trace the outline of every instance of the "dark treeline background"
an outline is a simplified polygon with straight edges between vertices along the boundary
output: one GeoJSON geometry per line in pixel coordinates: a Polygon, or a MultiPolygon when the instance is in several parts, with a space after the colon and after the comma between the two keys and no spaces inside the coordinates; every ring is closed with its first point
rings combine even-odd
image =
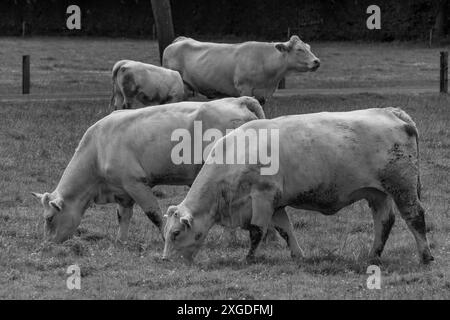
{"type": "MultiPolygon", "coordinates": [[[[278,0],[171,0],[173,21],[176,35],[186,35],[196,37],[231,37],[265,39],[286,39],[288,29],[308,40],[379,40],[383,41],[427,39],[432,28],[434,37],[445,37],[448,33],[450,7],[447,0],[412,0],[408,1],[382,0],[278,0]],[[381,30],[367,30],[366,23],[368,16],[366,9],[370,4],[377,4],[381,9],[381,30]]],[[[153,18],[150,0],[89,1],[85,0],[0,0],[0,35],[21,35],[24,21],[27,35],[65,35],[98,36],[151,37],[153,33],[153,18]],[[81,7],[81,30],[67,30],[66,25],[66,9],[71,3],[81,7]]]]}

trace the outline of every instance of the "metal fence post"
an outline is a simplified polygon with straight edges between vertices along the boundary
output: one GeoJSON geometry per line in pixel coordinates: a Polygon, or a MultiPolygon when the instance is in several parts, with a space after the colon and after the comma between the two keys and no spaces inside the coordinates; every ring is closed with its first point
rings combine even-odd
{"type": "Polygon", "coordinates": [[[22,93],[25,94],[29,94],[30,92],[30,56],[28,55],[24,55],[22,61],[22,93]]]}
{"type": "Polygon", "coordinates": [[[444,51],[440,52],[440,92],[443,93],[448,93],[448,51],[444,51]]]}

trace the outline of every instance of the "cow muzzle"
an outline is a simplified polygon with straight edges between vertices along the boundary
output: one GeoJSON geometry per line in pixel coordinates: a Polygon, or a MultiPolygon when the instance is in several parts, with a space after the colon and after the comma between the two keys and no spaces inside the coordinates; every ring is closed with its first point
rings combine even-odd
{"type": "Polygon", "coordinates": [[[319,68],[321,63],[320,64],[320,59],[315,59],[315,61],[314,59],[310,68],[311,71],[315,71],[319,68]]]}

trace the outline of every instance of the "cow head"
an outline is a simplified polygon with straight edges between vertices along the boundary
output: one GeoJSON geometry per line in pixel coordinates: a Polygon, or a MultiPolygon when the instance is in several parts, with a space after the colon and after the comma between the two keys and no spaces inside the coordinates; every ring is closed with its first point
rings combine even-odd
{"type": "Polygon", "coordinates": [[[275,44],[275,48],[279,51],[284,55],[286,55],[287,61],[287,67],[288,71],[295,71],[300,72],[315,71],[319,68],[320,64],[320,60],[311,52],[309,44],[303,42],[298,36],[294,35],[287,42],[275,44]]]}
{"type": "Polygon", "coordinates": [[[42,194],[38,193],[32,193],[41,203],[44,209],[45,229],[45,240],[57,243],[61,243],[71,237],[80,223],[81,219],[81,215],[76,212],[71,206],[66,204],[59,194],[55,193],[46,193],[42,194]]]}
{"type": "Polygon", "coordinates": [[[169,207],[165,216],[167,219],[164,230],[165,244],[163,256],[163,259],[168,259],[175,255],[181,256],[185,259],[190,262],[199,250],[206,236],[208,229],[205,223],[202,219],[194,218],[190,211],[186,208],[180,205],[181,206],[171,206],[169,207]]]}

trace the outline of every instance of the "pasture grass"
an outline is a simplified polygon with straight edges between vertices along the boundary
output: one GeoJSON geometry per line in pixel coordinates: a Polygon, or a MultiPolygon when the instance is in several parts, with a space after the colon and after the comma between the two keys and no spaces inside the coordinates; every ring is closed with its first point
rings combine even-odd
{"type": "MultiPolygon", "coordinates": [[[[0,94],[21,94],[21,56],[27,54],[31,55],[31,93],[111,92],[111,79],[110,72],[115,62],[122,59],[131,59],[159,65],[159,56],[157,42],[143,39],[132,40],[126,39],[55,37],[39,37],[25,38],[1,37],[0,42],[0,70],[2,74],[0,81],[0,94]]],[[[321,67],[315,72],[287,76],[286,88],[360,88],[389,87],[438,88],[439,70],[439,50],[448,50],[448,46],[428,48],[425,44],[399,43],[349,43],[327,42],[310,42],[313,51],[321,60],[321,67]]]]}
{"type": "MultiPolygon", "coordinates": [[[[298,240],[306,255],[303,261],[293,261],[283,242],[261,246],[256,263],[249,265],[241,261],[248,248],[248,237],[246,232],[240,230],[236,241],[228,242],[222,227],[214,227],[193,266],[178,262],[165,262],[161,260],[163,244],[154,227],[140,209],[135,208],[128,245],[121,245],[114,242],[118,226],[113,205],[91,207],[86,213],[75,237],[61,245],[42,245],[43,219],[40,205],[29,193],[53,190],[85,130],[98,119],[107,114],[106,102],[13,102],[0,105],[0,298],[51,299],[259,299],[450,299],[450,113],[448,97],[435,95],[406,96],[394,95],[359,94],[343,96],[310,96],[273,99],[264,107],[268,116],[325,111],[337,111],[389,106],[400,106],[411,115],[418,125],[421,137],[421,169],[428,235],[435,261],[427,267],[419,264],[412,235],[399,215],[381,259],[382,281],[380,290],[369,290],[366,286],[368,261],[367,257],[373,236],[371,214],[365,202],[356,203],[333,216],[323,216],[318,213],[288,208],[298,240]],[[82,273],[81,290],[70,291],[66,288],[67,266],[78,263],[82,273]]],[[[157,186],[161,207],[164,212],[169,205],[179,203],[187,193],[188,187],[157,186]]]]}

